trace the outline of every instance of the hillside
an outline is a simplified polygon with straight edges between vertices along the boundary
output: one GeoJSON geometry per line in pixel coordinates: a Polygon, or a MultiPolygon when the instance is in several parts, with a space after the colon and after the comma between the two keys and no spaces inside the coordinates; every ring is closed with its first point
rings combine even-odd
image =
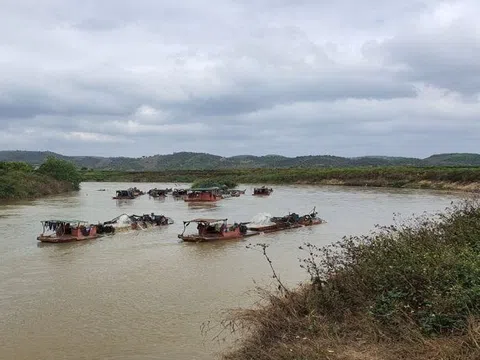
{"type": "Polygon", "coordinates": [[[37,167],[49,156],[54,156],[71,161],[80,167],[103,170],[136,171],[181,170],[237,169],[260,168],[288,168],[292,167],[299,168],[381,166],[480,166],[480,154],[459,153],[445,154],[436,154],[424,159],[402,157],[370,156],[350,158],[327,155],[314,155],[294,157],[288,157],[276,155],[256,156],[246,155],[227,157],[203,153],[181,152],[164,155],[145,156],[140,158],[116,157],[69,156],[48,152],[25,151],[0,151],[0,161],[23,161],[37,167]]]}

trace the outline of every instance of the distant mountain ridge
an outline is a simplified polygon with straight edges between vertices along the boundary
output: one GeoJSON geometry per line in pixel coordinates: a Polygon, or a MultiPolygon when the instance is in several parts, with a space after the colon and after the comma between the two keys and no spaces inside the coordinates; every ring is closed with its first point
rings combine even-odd
{"type": "Polygon", "coordinates": [[[140,158],[118,157],[72,156],[67,156],[51,152],[29,151],[0,151],[0,161],[23,161],[35,165],[41,164],[48,155],[71,161],[81,168],[108,170],[136,171],[188,170],[267,168],[314,167],[344,167],[367,166],[480,166],[480,154],[468,153],[458,153],[436,154],[423,159],[406,157],[370,156],[354,157],[350,158],[328,155],[313,155],[293,157],[287,157],[279,155],[267,155],[263,156],[243,155],[225,157],[204,153],[184,152],[162,155],[144,156],[140,158]]]}

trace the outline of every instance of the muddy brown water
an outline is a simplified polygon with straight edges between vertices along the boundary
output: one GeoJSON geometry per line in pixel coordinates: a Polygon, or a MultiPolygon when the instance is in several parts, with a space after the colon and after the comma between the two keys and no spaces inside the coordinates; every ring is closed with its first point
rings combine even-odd
{"type": "Polygon", "coordinates": [[[285,283],[292,286],[308,278],[300,267],[298,258],[304,256],[298,248],[304,241],[322,245],[338,240],[344,235],[367,233],[376,224],[391,224],[395,212],[405,219],[411,215],[442,210],[460,195],[428,191],[335,187],[297,186],[277,186],[270,197],[251,197],[253,186],[239,186],[247,189],[247,194],[237,198],[224,199],[213,205],[193,206],[168,196],[165,200],[149,198],[147,194],[133,200],[116,201],[112,199],[115,190],[135,186],[141,189],[175,187],[175,184],[84,183],[80,192],[38,200],[0,206],[0,359],[130,359],[135,360],[158,359],[212,359],[225,348],[226,344],[212,338],[218,329],[204,335],[201,330],[204,323],[216,324],[224,310],[242,306],[250,306],[257,300],[251,292],[256,284],[271,285],[271,274],[267,263],[259,252],[245,248],[248,243],[266,243],[275,268],[285,283]],[[183,229],[182,221],[197,217],[225,217],[233,221],[248,221],[261,212],[279,216],[290,212],[307,213],[314,207],[328,223],[313,227],[231,241],[197,244],[183,243],[176,237],[183,229]],[[90,222],[105,221],[124,213],[144,214],[153,212],[172,217],[176,223],[167,227],[111,236],[96,240],[64,244],[40,244],[35,240],[41,229],[40,220],[50,218],[81,218],[90,222]]]}

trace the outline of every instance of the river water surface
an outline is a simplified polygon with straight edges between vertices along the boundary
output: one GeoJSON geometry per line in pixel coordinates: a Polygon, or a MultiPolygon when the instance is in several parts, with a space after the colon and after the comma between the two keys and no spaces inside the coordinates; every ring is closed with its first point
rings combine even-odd
{"type": "Polygon", "coordinates": [[[406,218],[414,214],[443,210],[458,195],[426,191],[336,187],[290,186],[277,187],[270,197],[251,197],[252,186],[239,186],[248,192],[239,198],[224,199],[214,205],[193,206],[169,197],[162,201],[145,195],[133,200],[119,201],[111,199],[115,190],[135,186],[143,190],[176,186],[171,184],[84,183],[78,193],[16,204],[0,205],[0,359],[30,360],[45,359],[212,359],[225,345],[213,340],[214,331],[202,336],[202,324],[210,320],[214,323],[221,318],[221,312],[230,308],[249,306],[258,299],[250,292],[257,284],[271,284],[271,274],[267,263],[260,253],[245,247],[250,243],[267,243],[269,254],[278,273],[286,284],[294,285],[308,278],[300,267],[298,259],[304,254],[297,247],[307,241],[320,246],[338,240],[344,235],[367,233],[377,224],[392,224],[394,212],[406,218]],[[289,212],[308,213],[314,206],[327,223],[315,227],[291,230],[283,233],[262,235],[243,240],[196,244],[180,242],[176,235],[183,230],[182,221],[197,217],[227,218],[232,221],[248,221],[261,212],[281,216],[289,212]],[[93,223],[109,220],[123,213],[140,214],[153,212],[174,218],[175,224],[128,234],[120,234],[96,240],[64,244],[37,244],[36,237],[41,231],[41,220],[49,218],[70,218],[86,220],[93,223]],[[104,187],[106,192],[96,191],[104,187]]]}

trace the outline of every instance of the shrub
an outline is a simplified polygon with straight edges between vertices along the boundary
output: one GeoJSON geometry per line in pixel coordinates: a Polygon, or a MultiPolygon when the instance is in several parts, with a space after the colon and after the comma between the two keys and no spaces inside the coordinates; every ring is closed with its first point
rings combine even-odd
{"type": "Polygon", "coordinates": [[[0,163],[0,170],[3,171],[14,171],[31,172],[35,169],[29,164],[24,162],[7,162],[3,161],[1,162],[0,163]]]}
{"type": "Polygon", "coordinates": [[[216,187],[230,189],[228,188],[233,188],[237,186],[237,183],[233,181],[228,178],[212,178],[214,179],[209,179],[201,180],[194,182],[191,187],[194,188],[203,188],[216,187]]]}
{"type": "Polygon", "coordinates": [[[54,178],[61,181],[65,181],[71,183],[74,189],[78,190],[81,179],[81,176],[77,168],[73,163],[60,159],[53,157],[48,157],[38,170],[39,173],[45,174],[54,178]]]}
{"type": "Polygon", "coordinates": [[[310,274],[313,284],[318,284],[317,289],[318,303],[322,312],[342,318],[348,313],[355,312],[367,313],[388,331],[395,333],[400,322],[414,323],[425,333],[461,332],[466,329],[467,319],[472,313],[480,315],[480,208],[475,200],[451,207],[445,212],[432,217],[423,216],[406,223],[385,227],[377,227],[377,231],[370,235],[357,237],[347,237],[337,243],[320,249],[310,244],[305,245],[310,255],[303,263],[310,274]]]}

